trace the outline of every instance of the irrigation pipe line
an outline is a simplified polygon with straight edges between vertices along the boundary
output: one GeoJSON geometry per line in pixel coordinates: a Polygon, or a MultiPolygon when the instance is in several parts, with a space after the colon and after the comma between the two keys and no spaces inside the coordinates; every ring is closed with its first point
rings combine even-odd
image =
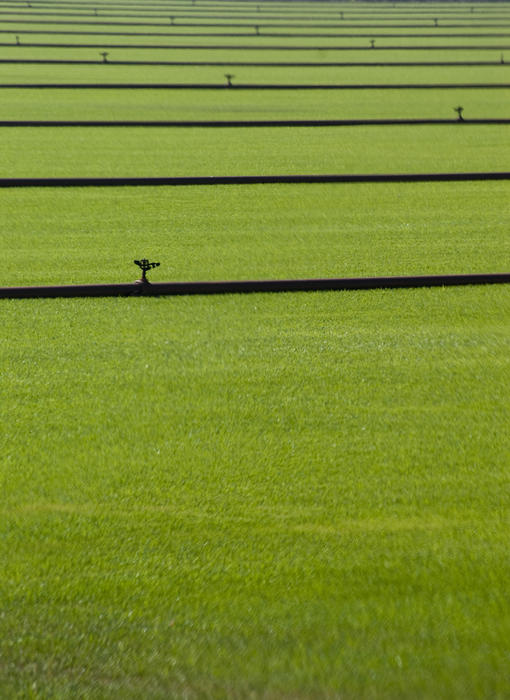
{"type": "Polygon", "coordinates": [[[385,183],[432,182],[493,181],[510,181],[510,172],[487,172],[485,173],[446,173],[412,174],[320,175],[275,175],[231,176],[151,177],[106,177],[36,178],[0,178],[0,188],[56,187],[94,187],[147,186],[151,187],[166,186],[207,186],[230,185],[285,184],[322,184],[327,183],[338,184],[385,183]]]}
{"type": "MultiPolygon", "coordinates": [[[[178,22],[171,25],[160,22],[91,21],[20,19],[2,19],[1,24],[13,24],[18,26],[26,24],[43,26],[47,25],[56,26],[70,25],[74,26],[121,27],[157,27],[161,29],[169,26],[178,27],[189,27],[240,28],[253,27],[260,18],[255,15],[249,23],[247,18],[234,24],[225,21],[213,22],[178,22]]],[[[288,22],[275,24],[265,22],[263,26],[277,29],[282,28],[302,29],[306,30],[317,29],[325,30],[332,29],[387,29],[395,30],[395,24],[381,23],[377,24],[369,23],[365,24],[359,23],[350,24],[346,22],[322,24],[308,24],[288,22]]],[[[510,22],[501,21],[496,23],[454,23],[442,22],[438,29],[494,29],[510,26],[510,22]]],[[[433,27],[428,19],[419,24],[399,24],[397,28],[408,29],[429,29],[433,27]]],[[[203,16],[196,19],[214,19],[214,17],[203,16]]],[[[24,29],[18,29],[19,33],[23,33],[24,29]]],[[[100,20],[100,15],[95,19],[100,20]]]]}
{"type": "Polygon", "coordinates": [[[321,127],[390,126],[452,125],[505,125],[510,124],[510,119],[499,118],[477,119],[456,119],[370,119],[348,120],[241,120],[185,121],[146,121],[142,120],[122,121],[52,120],[44,121],[28,120],[24,121],[8,120],[0,120],[0,128],[45,128],[49,127],[108,128],[138,127],[159,128],[257,128],[304,127],[308,128],[321,127]]]}
{"type": "MultiPolygon", "coordinates": [[[[295,32],[289,33],[264,31],[261,35],[265,38],[271,37],[302,38],[365,38],[374,39],[397,38],[442,38],[508,38],[510,33],[506,32],[472,33],[463,33],[451,34],[445,33],[423,34],[413,33],[415,34],[367,33],[303,33],[295,32]]],[[[65,30],[45,30],[23,29],[20,34],[79,36],[111,36],[160,37],[210,37],[214,38],[223,37],[243,37],[247,36],[254,37],[253,30],[254,25],[247,25],[251,28],[252,32],[178,32],[174,31],[166,32],[146,32],[82,31],[77,32],[65,30]]],[[[15,33],[16,29],[0,29],[0,34],[7,34],[11,36],[15,33]]],[[[138,48],[138,47],[130,45],[126,48],[138,48]]],[[[13,46],[17,44],[10,43],[5,45],[13,46]]],[[[264,29],[264,25],[260,25],[260,30],[264,29]]],[[[78,44],[74,44],[70,47],[79,46],[78,44]]],[[[28,44],[19,44],[24,47],[28,44]]]]}
{"type": "Polygon", "coordinates": [[[170,84],[162,83],[1,83],[0,89],[70,89],[74,90],[87,89],[93,89],[160,90],[227,90],[231,91],[288,90],[296,91],[301,90],[389,90],[472,89],[510,89],[510,83],[448,83],[428,84],[424,83],[410,84],[230,84],[224,83],[220,84],[206,83],[201,84],[183,83],[170,84]]]}
{"type": "MultiPolygon", "coordinates": [[[[24,18],[55,17],[66,18],[87,18],[91,17],[105,19],[168,19],[168,11],[180,13],[175,15],[175,19],[211,18],[241,20],[256,19],[263,17],[273,20],[281,20],[306,21],[310,19],[325,21],[338,21],[339,11],[304,11],[301,7],[298,13],[275,10],[265,7],[263,12],[254,14],[253,9],[239,10],[234,8],[222,9],[215,9],[205,14],[199,10],[189,14],[189,6],[182,12],[169,6],[164,14],[159,14],[162,10],[148,9],[142,13],[141,9],[134,12],[115,8],[102,10],[100,15],[77,5],[76,9],[69,7],[51,11],[51,8],[45,7],[41,10],[22,6],[17,8],[4,9],[0,10],[0,16],[20,15],[24,18]]],[[[382,12],[370,14],[370,20],[399,22],[400,21],[428,21],[438,19],[449,21],[470,22],[473,18],[473,14],[456,11],[441,11],[441,16],[437,17],[438,13],[433,11],[425,12],[415,12],[389,14],[382,12]]],[[[348,11],[349,21],[361,21],[367,19],[367,14],[348,11]]],[[[490,20],[508,19],[508,13],[490,15],[490,20]]]]}
{"type": "MultiPolygon", "coordinates": [[[[50,7],[81,7],[104,8],[108,10],[112,8],[127,8],[131,9],[142,8],[168,8],[168,3],[158,2],[103,2],[94,0],[90,2],[83,1],[75,3],[67,1],[55,0],[46,0],[38,4],[50,7]]],[[[236,9],[242,7],[243,2],[233,2],[229,0],[213,3],[214,8],[221,7],[237,12],[245,12],[245,9],[236,9]]],[[[437,4],[435,9],[406,7],[405,14],[424,14],[437,12],[437,4]]],[[[270,9],[270,3],[264,2],[264,11],[277,12],[294,12],[293,3],[286,3],[288,8],[275,10],[270,9]]],[[[376,11],[387,16],[393,16],[395,8],[388,7],[376,11]]],[[[172,2],[172,8],[181,7],[190,10],[189,2],[172,2]]],[[[366,15],[369,11],[352,8],[345,12],[361,15],[366,15]]],[[[446,9],[442,8],[441,11],[442,15],[459,13],[459,9],[446,9]]],[[[491,13],[501,11],[500,7],[484,7],[482,11],[491,13]]],[[[317,10],[322,14],[328,14],[334,11],[328,8],[317,10]]],[[[298,12],[315,12],[304,7],[300,7],[298,12]]],[[[19,9],[19,3],[12,2],[8,4],[19,9]]],[[[480,13],[479,5],[475,12],[480,13]]],[[[204,3],[207,5],[212,3],[204,3]]]]}
{"type": "MultiPolygon", "coordinates": [[[[510,45],[431,45],[399,46],[389,45],[369,46],[364,45],[340,46],[293,47],[283,46],[228,46],[229,49],[234,48],[240,50],[250,49],[265,50],[290,50],[307,51],[311,50],[357,52],[408,51],[510,51],[510,45]]],[[[25,42],[18,44],[11,42],[1,42],[0,47],[44,48],[67,49],[116,49],[139,50],[169,50],[198,48],[202,49],[219,48],[215,45],[211,46],[206,44],[199,47],[186,45],[164,44],[150,44],[65,43],[25,42]]],[[[205,36],[212,38],[237,37],[255,37],[254,33],[232,34],[212,34],[194,35],[182,33],[171,35],[180,37],[205,36]]],[[[248,62],[249,63],[238,63],[234,65],[261,65],[296,66],[307,65],[330,66],[344,65],[340,63],[320,63],[306,64],[290,62],[282,63],[261,64],[248,62]]],[[[204,61],[186,62],[180,61],[174,65],[225,65],[204,61]]],[[[279,36],[275,35],[264,34],[265,38],[279,36]]],[[[336,38],[332,35],[325,35],[325,37],[336,38]]],[[[308,35],[313,38],[321,35],[308,35]]]]}
{"type": "MultiPolygon", "coordinates": [[[[300,63],[256,62],[252,63],[223,61],[219,62],[167,61],[121,60],[112,60],[104,61],[96,59],[92,60],[82,59],[0,59],[0,64],[18,64],[27,65],[31,64],[46,65],[97,65],[126,66],[246,66],[273,67],[314,67],[318,68],[331,67],[356,67],[360,68],[389,67],[464,67],[487,66],[501,66],[508,67],[510,63],[505,63],[500,60],[474,61],[431,61],[397,62],[374,61],[356,62],[333,62],[322,63],[318,62],[308,63],[304,62],[300,63]]],[[[248,49],[255,47],[242,47],[248,49]]]]}
{"type": "Polygon", "coordinates": [[[510,284],[510,273],[483,273],[476,274],[438,275],[382,277],[263,280],[143,283],[46,286],[18,287],[0,287],[0,298],[31,298],[149,296],[164,296],[203,295],[282,292],[331,291],[435,287],[499,284],[510,284]]]}

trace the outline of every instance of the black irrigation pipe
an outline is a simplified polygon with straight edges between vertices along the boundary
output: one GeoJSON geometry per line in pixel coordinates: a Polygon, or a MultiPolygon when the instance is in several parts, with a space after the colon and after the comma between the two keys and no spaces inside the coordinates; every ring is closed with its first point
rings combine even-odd
{"type": "Polygon", "coordinates": [[[286,67],[315,67],[319,68],[330,67],[355,67],[359,68],[390,67],[445,67],[510,66],[510,64],[500,60],[484,61],[431,61],[397,62],[372,61],[358,62],[300,62],[292,63],[270,62],[234,62],[230,61],[208,62],[178,61],[111,60],[60,59],[0,59],[0,64],[31,65],[100,65],[123,66],[223,66],[286,67]]]}
{"type": "MultiPolygon", "coordinates": [[[[163,9],[154,9],[144,8],[144,12],[132,7],[126,9],[104,8],[98,14],[95,7],[93,12],[80,6],[73,7],[69,6],[65,9],[56,10],[38,5],[37,9],[24,6],[3,5],[4,9],[0,10],[0,16],[19,15],[30,18],[47,17],[67,17],[72,18],[79,17],[110,18],[114,19],[121,18],[168,19],[168,12],[178,13],[175,18],[189,18],[200,17],[224,19],[251,19],[261,17],[269,17],[274,20],[286,19],[291,18],[295,21],[305,21],[311,18],[326,21],[330,19],[338,21],[340,11],[320,11],[312,10],[303,13],[302,7],[298,13],[283,12],[266,7],[263,12],[254,14],[253,8],[247,9],[224,9],[217,7],[202,14],[203,7],[190,13],[190,6],[177,9],[170,7],[166,7],[163,15],[163,9]]],[[[456,10],[441,11],[439,18],[437,11],[426,11],[420,10],[415,12],[397,13],[374,12],[369,14],[371,20],[399,22],[412,20],[425,21],[433,19],[464,21],[471,21],[475,14],[456,10]]],[[[348,19],[354,21],[367,18],[367,13],[347,11],[348,19]]],[[[490,20],[508,19],[508,13],[501,14],[491,14],[490,20]]]]}
{"type": "Polygon", "coordinates": [[[362,278],[334,278],[300,279],[220,281],[105,284],[46,286],[20,287],[0,287],[0,298],[116,297],[123,296],[168,296],[288,292],[361,290],[434,287],[500,284],[510,284],[510,273],[484,273],[474,274],[366,277],[362,278]]]}
{"type": "Polygon", "coordinates": [[[0,120],[0,128],[17,128],[74,127],[87,128],[102,127],[148,127],[205,128],[302,127],[383,126],[456,125],[503,125],[510,124],[510,119],[497,118],[493,119],[456,119],[375,119],[353,120],[224,120],[192,121],[154,121],[140,120],[122,121],[52,120],[28,120],[24,121],[6,120],[0,120]]]}
{"type": "MultiPolygon", "coordinates": [[[[373,39],[396,38],[509,38],[510,32],[487,33],[449,34],[444,33],[424,34],[415,34],[365,33],[361,34],[341,33],[329,34],[311,33],[297,33],[265,32],[260,35],[266,38],[270,37],[307,38],[366,38],[373,39]]],[[[21,34],[80,36],[108,36],[159,37],[235,37],[256,36],[253,31],[253,25],[249,25],[252,31],[239,33],[211,32],[201,32],[197,33],[187,32],[109,32],[81,31],[77,32],[52,30],[22,30],[21,34]]],[[[7,34],[12,36],[17,31],[13,29],[0,29],[0,34],[7,34]]],[[[260,29],[265,28],[260,24],[260,29]]],[[[70,46],[77,46],[75,43],[70,46]]],[[[17,45],[13,43],[8,45],[17,45]]]]}
{"type": "Polygon", "coordinates": [[[231,91],[288,90],[296,91],[301,90],[372,90],[445,89],[510,89],[510,83],[470,83],[408,84],[274,84],[175,84],[153,83],[49,83],[35,83],[31,84],[23,83],[1,83],[0,89],[100,89],[157,90],[227,90],[231,91]]]}
{"type": "MultiPolygon", "coordinates": [[[[64,2],[35,2],[38,7],[79,8],[90,7],[94,9],[104,8],[108,11],[112,8],[127,9],[134,9],[138,8],[145,10],[149,8],[163,8],[177,11],[181,9],[190,10],[190,2],[154,3],[138,3],[134,2],[112,3],[105,3],[93,1],[76,3],[64,2]]],[[[453,10],[445,9],[442,3],[424,3],[424,7],[417,9],[413,7],[406,7],[406,14],[423,13],[436,13],[440,11],[441,15],[458,12],[457,8],[453,10]],[[426,4],[430,6],[425,9],[426,4]]],[[[240,9],[244,3],[233,2],[209,3],[201,1],[201,8],[211,6],[212,10],[222,6],[234,12],[244,12],[246,8],[240,9]]],[[[489,6],[484,2],[478,2],[474,5],[477,15],[482,8],[484,13],[500,12],[502,8],[489,6]]],[[[288,9],[279,8],[277,11],[287,14],[293,14],[295,7],[301,3],[292,0],[287,3],[288,9]]],[[[264,7],[264,11],[273,11],[271,7],[272,2],[261,2],[256,6],[264,7]]],[[[388,8],[378,12],[389,17],[394,16],[393,8],[388,8]]],[[[489,5],[505,5],[507,0],[497,0],[489,5]]],[[[10,3],[5,6],[20,8],[20,3],[10,3]]],[[[306,8],[300,7],[299,12],[316,12],[306,8]]],[[[369,14],[369,11],[358,11],[357,14],[361,16],[369,14]]],[[[319,9],[320,13],[331,13],[330,8],[326,10],[319,9]]],[[[344,12],[351,13],[350,9],[344,12]]],[[[468,16],[473,16],[470,12],[468,16]]]]}
{"type": "MultiPolygon", "coordinates": [[[[155,3],[117,2],[108,3],[96,2],[61,2],[37,1],[31,8],[40,8],[101,9],[110,10],[116,7],[118,11],[128,9],[157,11],[161,8],[171,8],[175,10],[182,8],[190,10],[190,2],[155,3]]],[[[210,6],[215,9],[222,8],[222,11],[227,9],[231,12],[246,12],[246,6],[256,5],[255,3],[219,2],[209,3],[201,1],[200,8],[210,6]]],[[[406,15],[417,14],[438,13],[437,4],[431,4],[432,8],[426,7],[427,3],[422,7],[405,7],[406,15]]],[[[299,7],[299,12],[312,13],[318,13],[327,15],[332,14],[338,15],[339,10],[334,8],[335,4],[330,4],[329,8],[310,9],[306,7],[299,7]]],[[[482,8],[484,12],[500,12],[502,7],[484,7],[485,3],[476,3],[469,12],[463,13],[473,16],[475,7],[477,12],[482,8]]],[[[287,8],[272,9],[271,5],[277,5],[282,3],[263,2],[258,4],[258,8],[264,6],[264,12],[287,12],[287,8]]],[[[396,16],[395,8],[384,8],[376,10],[380,15],[391,16],[396,16]]],[[[367,10],[354,8],[344,11],[350,14],[361,15],[367,14],[367,10]]],[[[460,10],[441,7],[441,15],[458,14],[460,10]]],[[[4,5],[15,9],[26,6],[19,3],[9,2],[4,5]]],[[[297,3],[293,2],[289,6],[289,12],[294,12],[297,3]]],[[[396,12],[402,11],[403,5],[396,12]]]]}
{"type": "MultiPolygon", "coordinates": [[[[61,20],[56,21],[44,20],[32,20],[24,19],[20,20],[2,19],[1,24],[30,25],[45,25],[58,26],[62,25],[83,26],[96,26],[103,27],[107,26],[130,27],[156,27],[163,28],[170,25],[159,22],[123,22],[101,21],[83,21],[61,20]]],[[[388,28],[393,29],[397,28],[408,29],[425,29],[429,27],[425,19],[424,23],[391,25],[381,24],[350,24],[343,22],[336,24],[308,24],[304,25],[299,23],[272,24],[264,23],[264,26],[278,28],[317,29],[381,29],[388,28]]],[[[258,17],[254,17],[252,22],[247,22],[232,24],[232,22],[178,22],[170,26],[178,27],[225,27],[234,28],[252,27],[257,23],[258,17]]],[[[510,22],[499,22],[497,23],[470,24],[464,23],[460,24],[442,23],[437,29],[476,29],[499,28],[503,26],[510,26],[510,22]]]]}
{"type": "MultiPolygon", "coordinates": [[[[44,0],[34,3],[38,6],[63,7],[86,7],[99,8],[103,7],[109,9],[113,7],[124,8],[143,8],[170,7],[174,8],[181,7],[188,9],[190,5],[189,1],[157,2],[104,2],[93,0],[89,2],[82,0],[76,3],[65,0],[44,0]]],[[[220,2],[209,2],[201,0],[201,5],[206,6],[219,7],[219,6],[232,8],[241,7],[245,4],[244,1],[239,2],[235,0],[223,0],[220,2]]],[[[427,3],[432,9],[415,9],[414,7],[406,8],[406,12],[437,12],[439,6],[442,12],[455,12],[458,10],[444,10],[442,3],[427,3]]],[[[286,3],[281,0],[277,3],[255,0],[252,4],[256,4],[261,7],[268,8],[273,4],[287,4],[292,12],[295,6],[301,4],[295,0],[290,0],[286,3]]],[[[486,2],[477,2],[473,5],[478,13],[481,7],[484,11],[493,12],[500,11],[499,6],[497,9],[491,6],[497,4],[505,4],[505,0],[496,0],[496,2],[491,2],[488,8],[485,7],[486,2]]],[[[381,11],[390,16],[395,8],[385,8],[381,11]]],[[[6,5],[19,7],[19,3],[11,3],[6,5]]],[[[329,8],[326,10],[318,10],[324,12],[330,12],[329,8]]],[[[361,13],[367,13],[362,10],[361,13]]],[[[303,11],[302,7],[299,11],[303,11]]]]}
{"type": "MultiPolygon", "coordinates": [[[[32,7],[57,8],[90,8],[97,9],[104,8],[109,11],[111,8],[130,9],[170,8],[174,9],[181,8],[190,9],[190,2],[173,2],[169,3],[157,2],[107,2],[53,2],[47,1],[36,1],[32,7]]],[[[233,12],[246,12],[246,6],[264,7],[264,11],[270,11],[287,12],[287,8],[281,7],[274,11],[271,6],[281,5],[286,3],[264,2],[260,3],[230,2],[219,2],[209,3],[201,1],[200,7],[227,8],[233,12]]],[[[438,3],[422,3],[422,7],[400,5],[397,13],[405,7],[406,14],[438,13],[438,3]]],[[[482,8],[484,12],[500,12],[502,7],[493,7],[493,5],[505,5],[504,0],[494,3],[476,2],[468,14],[472,16],[476,10],[477,14],[482,8]]],[[[338,9],[334,11],[335,3],[331,3],[327,9],[320,8],[316,10],[301,6],[299,12],[329,14],[333,12],[338,13],[338,9]]],[[[389,16],[394,16],[396,8],[384,7],[376,10],[380,13],[389,16]]],[[[459,12],[458,8],[450,9],[439,4],[442,14],[455,14],[459,12]]],[[[368,10],[353,7],[345,12],[356,14],[367,14],[368,10]]],[[[293,12],[300,3],[293,2],[287,3],[289,12],[293,12]]],[[[20,8],[21,2],[6,2],[5,7],[20,8]]]]}
{"type": "Polygon", "coordinates": [[[68,187],[111,187],[128,186],[132,187],[145,186],[153,187],[166,186],[254,185],[259,184],[322,184],[326,183],[337,184],[384,183],[489,181],[510,181],[510,172],[479,172],[477,173],[436,173],[394,174],[376,174],[354,175],[350,174],[332,175],[271,175],[215,176],[151,177],[112,177],[0,178],[0,188],[14,188],[47,187],[55,188],[68,187]]]}
{"type": "MultiPolygon", "coordinates": [[[[433,45],[397,46],[389,45],[371,46],[365,45],[349,46],[313,47],[305,50],[321,50],[374,52],[387,51],[460,51],[510,51],[510,44],[505,45],[479,46],[475,45],[463,46],[433,45]]],[[[195,48],[197,47],[181,46],[173,44],[112,44],[102,43],[94,44],[25,42],[19,45],[12,42],[0,42],[0,47],[12,47],[17,46],[26,48],[84,49],[170,50],[195,48]]],[[[257,47],[258,50],[287,50],[287,47],[264,47],[257,47]]],[[[210,65],[210,63],[197,61],[192,65],[210,65]]],[[[313,65],[344,65],[335,63],[318,63],[313,65]]],[[[241,37],[256,36],[252,34],[232,35],[241,37]]],[[[303,65],[299,63],[290,63],[288,64],[273,64],[276,65],[303,65]]],[[[248,47],[241,46],[231,47],[243,50],[248,47]]],[[[214,35],[208,34],[212,37],[222,37],[227,35],[214,35]]],[[[199,48],[209,48],[209,44],[199,48]]],[[[17,59],[17,62],[23,62],[23,59],[17,59]]],[[[179,36],[190,36],[185,33],[179,36]]],[[[250,63],[241,65],[255,65],[250,63]]]]}
{"type": "MultiPolygon", "coordinates": [[[[204,14],[200,12],[190,13],[188,7],[186,12],[169,8],[165,14],[159,14],[160,10],[142,13],[135,12],[103,11],[99,14],[85,10],[59,11],[29,11],[28,7],[23,7],[7,10],[0,10],[0,22],[2,16],[19,16],[36,21],[40,17],[78,18],[113,19],[162,19],[169,20],[168,12],[176,12],[175,19],[183,19],[204,18],[209,19],[256,20],[262,17],[272,20],[282,20],[305,21],[310,19],[326,21],[339,19],[339,12],[299,14],[289,13],[284,14],[266,10],[262,13],[253,14],[253,11],[233,10],[224,11],[218,10],[204,14]]],[[[438,12],[429,14],[422,13],[412,16],[404,14],[395,14],[391,15],[380,13],[370,14],[370,20],[399,22],[412,20],[425,22],[436,18],[438,12]]],[[[441,13],[440,20],[470,22],[474,16],[469,13],[450,12],[452,13],[441,13]]],[[[367,18],[367,14],[349,12],[348,21],[359,21],[367,18]]],[[[490,20],[508,19],[508,13],[501,15],[491,15],[490,20]]]]}

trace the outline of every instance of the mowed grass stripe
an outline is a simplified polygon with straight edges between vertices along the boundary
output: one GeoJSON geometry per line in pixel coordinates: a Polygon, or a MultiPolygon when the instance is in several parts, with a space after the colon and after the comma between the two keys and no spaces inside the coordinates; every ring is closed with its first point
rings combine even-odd
{"type": "Polygon", "coordinates": [[[36,183],[77,185],[81,182],[93,184],[159,184],[236,183],[285,181],[286,176],[300,183],[309,178],[317,183],[326,175],[341,184],[352,177],[360,180],[389,176],[400,178],[455,177],[507,177],[508,149],[504,147],[507,125],[456,124],[448,128],[441,126],[343,126],[340,132],[330,127],[319,127],[223,129],[124,127],[117,130],[81,127],[73,129],[39,128],[1,129],[0,136],[3,157],[0,175],[7,185],[36,183]],[[369,133],[372,141],[371,149],[365,147],[369,133]]]}
{"type": "Polygon", "coordinates": [[[0,243],[5,253],[0,286],[13,286],[125,282],[141,276],[132,261],[145,257],[162,263],[150,276],[153,282],[173,279],[186,281],[203,280],[348,277],[371,276],[503,272],[510,250],[507,223],[510,212],[509,180],[496,182],[375,183],[335,185],[266,185],[262,187],[195,187],[167,188],[27,188],[2,190],[0,243]],[[109,241],[106,255],[97,255],[104,238],[109,241]],[[457,211],[469,211],[469,215],[457,217],[457,211]]]}

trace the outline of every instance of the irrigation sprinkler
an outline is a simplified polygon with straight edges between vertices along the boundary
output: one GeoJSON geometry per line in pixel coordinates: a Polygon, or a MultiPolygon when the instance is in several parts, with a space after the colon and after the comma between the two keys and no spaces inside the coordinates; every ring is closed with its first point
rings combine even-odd
{"type": "Polygon", "coordinates": [[[344,19],[344,13],[343,11],[339,13],[341,19],[344,19]]]}
{"type": "Polygon", "coordinates": [[[232,79],[236,76],[232,74],[225,74],[225,78],[227,79],[227,87],[232,87],[232,79]]]}
{"type": "Polygon", "coordinates": [[[260,29],[258,25],[255,25],[255,31],[256,35],[259,35],[260,31],[260,29]]]}
{"type": "Polygon", "coordinates": [[[503,64],[505,63],[504,56],[502,53],[500,56],[500,63],[503,64]]]}
{"type": "Polygon", "coordinates": [[[16,45],[20,45],[20,39],[18,35],[16,35],[16,45]]]}
{"type": "Polygon", "coordinates": [[[438,19],[436,18],[434,18],[434,26],[436,26],[437,28],[438,24],[438,19]]]}
{"type": "Polygon", "coordinates": [[[453,109],[455,110],[453,111],[457,112],[458,116],[458,121],[464,121],[462,114],[462,113],[464,109],[462,106],[459,106],[453,109]]]}
{"type": "Polygon", "coordinates": [[[160,266],[160,262],[149,262],[149,260],[144,258],[140,260],[134,260],[134,262],[142,271],[142,277],[135,282],[138,284],[150,284],[149,280],[148,280],[146,275],[148,271],[156,267],[160,266]]]}
{"type": "Polygon", "coordinates": [[[373,39],[370,40],[370,45],[372,49],[375,48],[375,40],[373,39]]]}
{"type": "Polygon", "coordinates": [[[170,20],[170,24],[173,25],[174,25],[175,16],[174,18],[174,16],[170,16],[169,18],[170,20]]]}
{"type": "Polygon", "coordinates": [[[109,54],[109,52],[100,52],[100,54],[103,58],[103,63],[108,63],[107,58],[109,54]]]}

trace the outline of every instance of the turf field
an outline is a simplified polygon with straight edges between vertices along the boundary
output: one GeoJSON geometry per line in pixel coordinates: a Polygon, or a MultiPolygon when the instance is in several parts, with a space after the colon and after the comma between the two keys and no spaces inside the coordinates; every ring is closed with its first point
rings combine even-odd
{"type": "MultiPolygon", "coordinates": [[[[1,300],[0,492],[0,696],[8,698],[508,698],[508,604],[510,300],[506,286],[176,298],[1,300]]],[[[469,119],[510,118],[509,89],[482,86],[509,82],[508,66],[295,67],[163,66],[0,63],[0,83],[184,83],[186,90],[3,88],[0,120],[159,119],[455,119],[454,107],[464,105],[466,124],[390,126],[257,128],[0,127],[1,177],[508,171],[508,124],[469,124],[469,119]],[[250,84],[482,84],[478,88],[307,90],[195,90],[194,82],[221,83],[230,72],[250,84]]],[[[510,183],[486,182],[142,188],[17,188],[0,190],[1,285],[120,282],[139,276],[132,259],[145,256],[162,264],[149,274],[154,281],[487,272],[508,271],[510,183]]],[[[31,29],[34,43],[99,43],[88,31],[126,33],[101,37],[109,43],[270,44],[340,46],[389,42],[391,46],[451,46],[439,49],[275,51],[279,61],[394,61],[483,59],[510,47],[510,10],[502,4],[375,4],[191,2],[33,2],[0,7],[0,35],[22,44],[0,48],[0,58],[80,60],[89,48],[25,47],[31,29]],[[253,32],[254,24],[285,37],[228,37],[228,32],[253,32]],[[174,32],[212,36],[180,38],[174,32]]],[[[266,60],[267,50],[121,48],[124,60],[240,60],[266,60]]]]}

